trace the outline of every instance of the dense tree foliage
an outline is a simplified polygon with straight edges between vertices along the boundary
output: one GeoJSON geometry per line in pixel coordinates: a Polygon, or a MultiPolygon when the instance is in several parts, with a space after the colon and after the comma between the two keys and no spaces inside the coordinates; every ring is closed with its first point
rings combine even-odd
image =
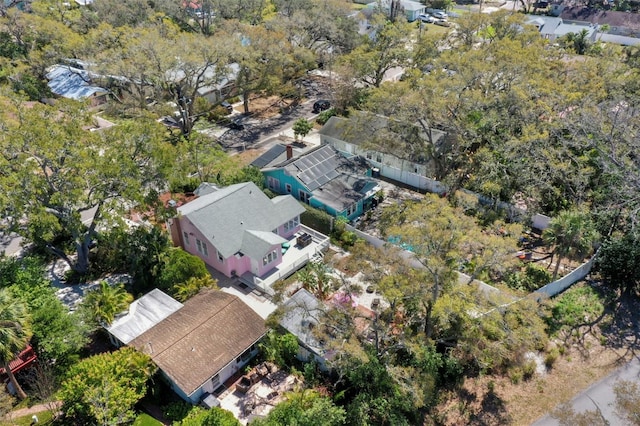
{"type": "Polygon", "coordinates": [[[3,111],[9,119],[1,139],[3,169],[11,172],[0,174],[0,187],[5,195],[0,198],[0,208],[9,215],[9,229],[21,234],[29,241],[67,262],[77,274],[86,274],[89,270],[89,248],[95,236],[97,225],[121,221],[119,214],[125,210],[125,202],[142,202],[149,185],[155,183],[161,175],[159,162],[154,158],[163,141],[156,122],[125,122],[103,133],[85,131],[82,127],[90,122],[86,110],[76,105],[61,102],[55,107],[38,104],[30,108],[18,104],[3,111]],[[69,250],[75,252],[76,256],[69,256],[69,250]]]}
{"type": "Polygon", "coordinates": [[[110,285],[109,282],[102,280],[96,288],[88,292],[83,299],[82,304],[88,315],[92,320],[101,325],[106,326],[110,325],[118,314],[126,311],[133,300],[133,296],[126,291],[123,284],[110,285]]]}
{"type": "Polygon", "coordinates": [[[26,257],[21,259],[5,258],[0,263],[0,279],[2,286],[9,288],[14,296],[25,304],[31,316],[31,328],[33,335],[31,342],[37,353],[42,361],[54,363],[57,373],[62,372],[77,360],[80,352],[87,342],[88,327],[83,322],[81,316],[76,313],[70,313],[55,295],[55,290],[45,277],[44,265],[40,260],[32,257],[26,257]]]}
{"type": "Polygon", "coordinates": [[[0,362],[7,373],[10,381],[16,391],[17,396],[21,399],[25,399],[27,396],[20,385],[9,367],[9,363],[15,358],[18,353],[24,350],[31,336],[30,320],[30,316],[26,306],[21,300],[14,298],[9,289],[3,288],[0,291],[0,362]]]}
{"type": "Polygon", "coordinates": [[[336,405],[330,398],[323,396],[312,390],[301,390],[287,394],[286,400],[280,403],[268,414],[266,418],[254,421],[250,424],[257,426],[276,426],[287,425],[310,426],[337,426],[346,424],[346,418],[344,409],[336,405]]]}
{"type": "Polygon", "coordinates": [[[66,417],[85,424],[92,423],[105,426],[130,421],[135,417],[134,406],[146,393],[148,380],[154,373],[155,367],[148,356],[139,352],[133,348],[126,347],[114,352],[96,355],[81,361],[70,369],[68,376],[63,383],[58,397],[63,401],[62,411],[66,417]]]}

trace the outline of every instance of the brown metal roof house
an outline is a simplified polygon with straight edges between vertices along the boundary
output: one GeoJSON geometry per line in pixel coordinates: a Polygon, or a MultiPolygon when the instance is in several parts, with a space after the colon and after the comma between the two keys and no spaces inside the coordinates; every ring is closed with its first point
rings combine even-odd
{"type": "Polygon", "coordinates": [[[245,365],[258,352],[257,343],[266,333],[265,321],[236,296],[215,290],[202,292],[188,300],[182,307],[130,342],[130,345],[149,355],[161,371],[175,392],[185,400],[195,404],[216,391],[230,377],[245,365]]]}

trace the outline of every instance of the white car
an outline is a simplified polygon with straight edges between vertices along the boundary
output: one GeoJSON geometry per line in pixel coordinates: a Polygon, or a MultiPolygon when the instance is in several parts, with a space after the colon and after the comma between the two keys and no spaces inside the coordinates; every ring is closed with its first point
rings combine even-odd
{"type": "Polygon", "coordinates": [[[446,20],[448,17],[447,13],[440,11],[438,11],[433,13],[433,16],[438,19],[442,19],[446,20]]]}
{"type": "Polygon", "coordinates": [[[426,23],[435,23],[436,20],[437,19],[432,16],[428,14],[421,14],[417,17],[419,18],[421,22],[426,23]]]}

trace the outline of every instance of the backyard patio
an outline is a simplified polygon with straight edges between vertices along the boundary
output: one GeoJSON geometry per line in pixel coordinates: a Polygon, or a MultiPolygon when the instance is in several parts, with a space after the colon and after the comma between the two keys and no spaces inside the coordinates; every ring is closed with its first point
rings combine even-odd
{"type": "MultiPolygon", "coordinates": [[[[265,416],[282,400],[285,393],[294,390],[299,384],[299,379],[292,375],[282,370],[277,369],[276,365],[271,364],[267,374],[259,374],[255,377],[260,377],[257,382],[249,386],[248,390],[245,393],[242,386],[237,386],[242,382],[242,377],[236,379],[231,383],[225,383],[227,389],[217,397],[220,402],[220,407],[233,413],[236,418],[244,425],[250,422],[251,420],[265,416]]],[[[257,373],[261,366],[254,368],[254,373],[250,373],[246,376],[257,373]]]]}

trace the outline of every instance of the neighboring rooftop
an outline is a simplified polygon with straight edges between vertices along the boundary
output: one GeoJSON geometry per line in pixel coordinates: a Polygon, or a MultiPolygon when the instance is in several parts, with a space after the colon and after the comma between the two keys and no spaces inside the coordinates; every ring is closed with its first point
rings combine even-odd
{"type": "Polygon", "coordinates": [[[314,327],[318,324],[325,308],[323,304],[318,299],[305,289],[300,289],[286,301],[283,305],[284,314],[280,321],[280,325],[299,339],[304,345],[318,354],[323,354],[322,345],[314,335],[313,332],[314,327]]]}
{"type": "Polygon", "coordinates": [[[115,319],[107,331],[121,342],[127,344],[181,308],[184,305],[158,289],[155,289],[131,303],[128,313],[115,319]]]}
{"type": "Polygon", "coordinates": [[[306,211],[291,195],[280,196],[270,200],[252,181],[229,186],[202,196],[178,208],[178,213],[192,222],[215,246],[218,251],[226,258],[240,252],[244,245],[245,231],[259,231],[269,232],[306,211]]]}
{"type": "Polygon", "coordinates": [[[560,17],[565,20],[578,21],[601,25],[606,24],[612,27],[624,27],[637,32],[640,28],[640,14],[620,11],[603,10],[579,6],[573,7],[564,7],[561,12],[560,17]]]}
{"type": "Polygon", "coordinates": [[[91,77],[88,71],[66,65],[53,65],[48,71],[46,77],[48,81],[48,85],[52,92],[60,96],[76,100],[81,100],[96,95],[100,95],[108,93],[106,89],[96,86],[90,84],[91,77]]]}
{"type": "Polygon", "coordinates": [[[287,174],[295,177],[312,193],[314,198],[337,211],[342,211],[365,196],[375,193],[379,188],[376,181],[366,176],[367,165],[362,158],[355,156],[347,159],[338,151],[330,145],[323,145],[309,151],[296,158],[287,160],[275,166],[284,168],[287,174]]]}
{"type": "Polygon", "coordinates": [[[420,124],[403,123],[383,116],[365,113],[360,114],[354,114],[352,119],[348,119],[334,116],[329,119],[319,132],[322,135],[347,142],[357,146],[367,144],[371,144],[371,151],[378,151],[383,152],[418,163],[424,163],[424,143],[431,143],[438,147],[446,141],[446,132],[429,127],[426,132],[420,124]]]}
{"type": "Polygon", "coordinates": [[[184,306],[132,341],[131,345],[150,356],[159,368],[189,396],[230,362],[234,360],[259,340],[266,332],[264,320],[236,296],[217,290],[203,291],[185,302],[184,306]]]}

